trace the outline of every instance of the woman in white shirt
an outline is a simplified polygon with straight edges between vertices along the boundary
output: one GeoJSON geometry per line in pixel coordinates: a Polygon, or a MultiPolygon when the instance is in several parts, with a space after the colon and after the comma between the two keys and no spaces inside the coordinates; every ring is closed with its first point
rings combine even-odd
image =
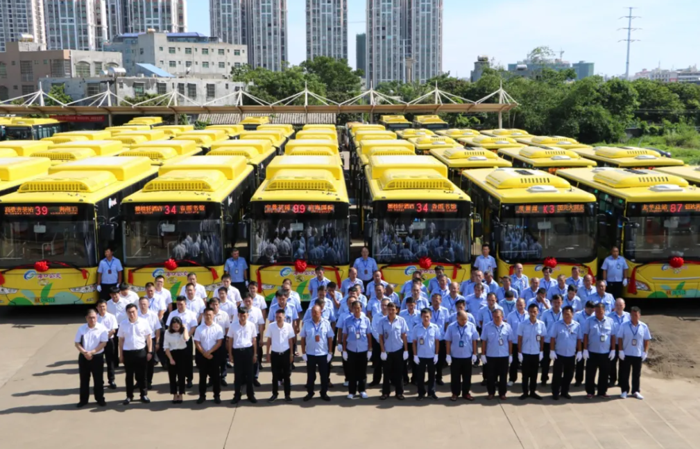
{"type": "MultiPolygon", "coordinates": [[[[187,342],[189,339],[189,333],[179,317],[173,317],[164,338],[164,350],[170,362],[168,368],[170,387],[170,391],[173,396],[173,403],[178,404],[183,402],[182,398],[185,391],[185,379],[188,367],[187,360],[188,355],[187,346],[187,342]]],[[[188,357],[192,358],[191,351],[188,357]]]]}

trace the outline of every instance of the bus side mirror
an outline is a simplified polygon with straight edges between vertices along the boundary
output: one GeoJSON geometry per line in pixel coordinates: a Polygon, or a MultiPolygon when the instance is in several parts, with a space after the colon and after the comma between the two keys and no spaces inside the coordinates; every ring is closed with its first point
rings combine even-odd
{"type": "Polygon", "coordinates": [[[106,223],[100,225],[99,230],[99,235],[100,241],[105,242],[110,242],[115,240],[116,229],[116,225],[112,223],[106,223]]]}

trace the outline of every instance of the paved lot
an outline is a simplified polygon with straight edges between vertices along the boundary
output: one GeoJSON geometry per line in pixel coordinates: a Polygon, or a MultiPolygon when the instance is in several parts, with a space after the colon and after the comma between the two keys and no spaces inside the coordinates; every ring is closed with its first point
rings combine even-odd
{"type": "Polygon", "coordinates": [[[199,406],[195,404],[196,392],[192,391],[184,404],[175,406],[170,403],[166,373],[157,370],[151,404],[123,407],[123,375],[117,374],[118,391],[107,390],[108,406],[105,410],[92,405],[80,410],[74,408],[78,396],[77,357],[72,341],[82,314],[80,310],[64,311],[45,309],[40,312],[0,312],[0,432],[3,442],[0,447],[25,448],[124,448],[125,440],[134,448],[182,447],[213,448],[253,447],[312,447],[319,444],[336,448],[381,447],[385,448],[438,447],[463,443],[471,447],[532,448],[700,448],[700,384],[686,378],[667,379],[657,373],[643,378],[644,401],[618,399],[586,401],[579,390],[571,403],[546,400],[536,404],[517,400],[515,391],[507,401],[486,401],[483,388],[477,385],[474,390],[478,398],[475,403],[449,402],[447,387],[442,388],[440,401],[415,403],[415,388],[409,388],[407,401],[400,403],[393,399],[380,403],[378,390],[370,390],[371,399],[364,401],[346,401],[340,377],[334,373],[333,380],[337,386],[331,391],[332,403],[323,403],[318,399],[302,403],[304,378],[299,368],[293,375],[293,403],[268,405],[270,375],[266,369],[261,375],[263,385],[258,394],[259,403],[254,405],[244,402],[235,407],[228,403],[232,395],[230,387],[224,390],[225,403],[217,407],[212,402],[199,406]]]}

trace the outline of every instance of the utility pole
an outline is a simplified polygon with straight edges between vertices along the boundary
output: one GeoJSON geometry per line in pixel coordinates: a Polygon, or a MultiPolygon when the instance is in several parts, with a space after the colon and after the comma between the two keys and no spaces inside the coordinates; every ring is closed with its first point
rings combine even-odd
{"type": "Polygon", "coordinates": [[[628,26],[618,30],[627,30],[627,38],[619,41],[627,41],[626,67],[625,78],[629,81],[629,71],[630,55],[630,51],[631,43],[639,40],[631,38],[632,31],[638,30],[641,28],[632,28],[632,20],[638,18],[642,18],[639,16],[633,16],[633,9],[637,9],[634,7],[628,7],[629,12],[627,16],[620,17],[620,19],[628,18],[628,26]]]}

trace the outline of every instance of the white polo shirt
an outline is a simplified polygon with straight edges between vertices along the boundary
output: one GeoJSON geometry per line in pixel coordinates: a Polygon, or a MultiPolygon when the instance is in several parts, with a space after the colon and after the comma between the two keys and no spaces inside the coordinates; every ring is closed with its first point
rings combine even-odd
{"type": "Polygon", "coordinates": [[[109,312],[105,312],[105,316],[97,315],[97,322],[102,325],[106,328],[108,332],[118,329],[118,323],[116,318],[113,314],[109,312]]]}
{"type": "Polygon", "coordinates": [[[229,286],[228,289],[227,294],[227,298],[229,301],[233,301],[237,304],[239,304],[242,302],[242,298],[240,293],[238,289],[232,286],[229,286]]]}
{"type": "Polygon", "coordinates": [[[216,344],[218,340],[223,340],[225,334],[221,326],[220,326],[215,322],[209,326],[203,323],[197,329],[194,336],[194,341],[198,341],[204,350],[205,351],[210,351],[216,344]]]}
{"type": "Polygon", "coordinates": [[[257,295],[253,298],[253,306],[258,308],[262,311],[267,309],[267,305],[265,300],[263,296],[259,294],[255,294],[257,295]]]}
{"type": "Polygon", "coordinates": [[[294,338],[295,334],[292,326],[290,323],[284,322],[282,328],[275,322],[268,325],[265,331],[264,337],[270,339],[271,343],[271,351],[278,353],[284,352],[290,349],[289,343],[289,339],[294,338]]]}
{"type": "MultiPolygon", "coordinates": [[[[264,325],[265,322],[263,317],[262,312],[258,307],[252,306],[248,313],[248,321],[253,323],[256,325],[264,325]]],[[[238,314],[237,309],[233,319],[232,317],[232,322],[238,321],[238,314]]]]}
{"type": "Polygon", "coordinates": [[[190,310],[186,309],[184,313],[181,313],[177,310],[175,310],[169,314],[166,324],[169,328],[171,322],[174,317],[179,317],[184,325],[190,332],[192,328],[197,327],[198,324],[196,315],[190,310]]]}
{"type": "MultiPolygon", "coordinates": [[[[87,323],[79,327],[75,337],[75,343],[81,343],[82,347],[87,351],[92,351],[102,343],[108,342],[108,331],[106,327],[99,323],[96,323],[94,327],[90,328],[87,323]]],[[[102,349],[94,354],[99,354],[103,353],[102,349]]]]}
{"type": "Polygon", "coordinates": [[[199,297],[195,296],[194,300],[186,299],[186,305],[187,309],[195,313],[198,320],[206,307],[204,301],[199,297]]]}
{"type": "Polygon", "coordinates": [[[227,312],[224,311],[220,309],[218,315],[217,313],[214,317],[214,322],[220,325],[225,334],[230,325],[230,321],[231,323],[230,317],[227,312]]]}
{"type": "Polygon", "coordinates": [[[155,290],[154,295],[156,297],[162,299],[162,300],[166,307],[171,303],[173,302],[171,292],[164,288],[161,291],[155,290]]]}
{"type": "Polygon", "coordinates": [[[226,303],[220,301],[219,305],[220,311],[222,311],[226,312],[229,317],[229,324],[231,320],[236,314],[236,311],[238,306],[236,303],[231,300],[227,299],[226,303]]]}
{"type": "Polygon", "coordinates": [[[124,339],[123,351],[141,350],[146,347],[146,340],[153,332],[147,320],[138,317],[135,322],[131,323],[128,319],[120,323],[118,334],[119,339],[124,339]]]}
{"type": "Polygon", "coordinates": [[[146,314],[142,314],[140,309],[138,313],[139,318],[143,319],[147,321],[152,330],[151,336],[155,343],[156,331],[161,329],[162,327],[161,323],[158,317],[157,313],[149,309],[146,314]]]}
{"type": "Polygon", "coordinates": [[[129,304],[126,299],[119,296],[119,300],[116,304],[111,298],[107,303],[107,312],[115,316],[117,323],[121,323],[123,321],[127,319],[126,312],[126,308],[129,304]]]}
{"type": "Polygon", "coordinates": [[[247,348],[253,346],[253,338],[257,337],[258,333],[258,327],[249,319],[243,327],[237,318],[232,323],[227,335],[233,339],[232,348],[237,349],[247,348]]]}
{"type": "MultiPolygon", "coordinates": [[[[200,284],[197,284],[195,288],[195,297],[198,297],[203,300],[203,301],[207,299],[207,294],[204,286],[200,284]]],[[[179,295],[182,296],[187,296],[186,294],[186,290],[187,284],[181,288],[179,295]]]]}
{"type": "Polygon", "coordinates": [[[120,298],[122,298],[126,300],[128,304],[134,304],[138,306],[139,296],[134,292],[130,290],[128,290],[126,296],[122,296],[121,291],[119,294],[120,298]]]}
{"type": "Polygon", "coordinates": [[[167,306],[165,301],[165,297],[163,295],[159,296],[155,295],[151,298],[146,297],[149,301],[149,310],[154,311],[157,315],[162,311],[167,311],[167,306]]]}

